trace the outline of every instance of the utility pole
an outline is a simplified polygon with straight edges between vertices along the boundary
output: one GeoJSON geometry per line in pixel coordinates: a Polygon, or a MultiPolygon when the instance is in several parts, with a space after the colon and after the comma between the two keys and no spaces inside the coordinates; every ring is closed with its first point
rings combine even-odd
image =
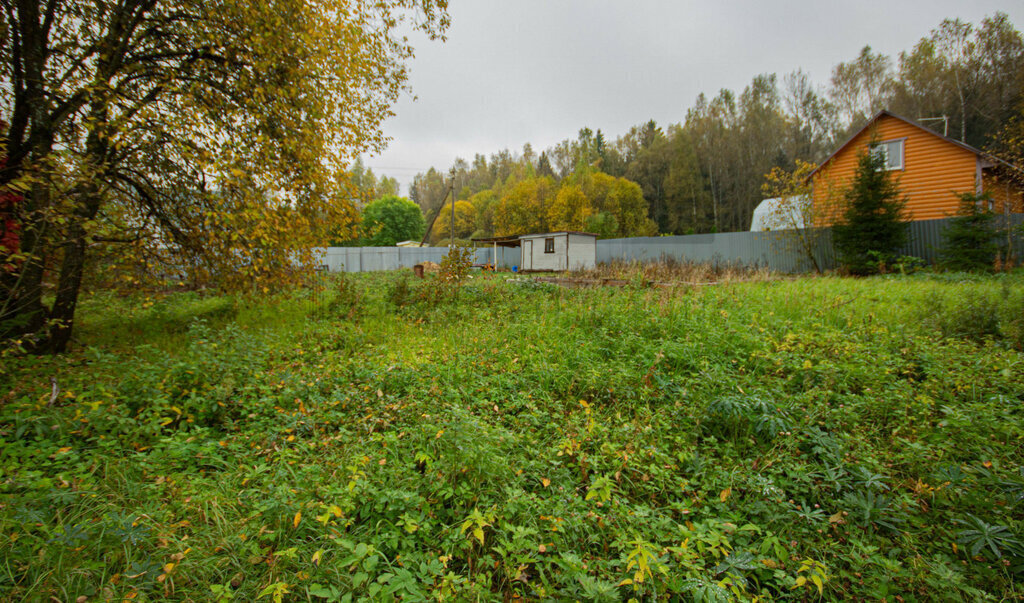
{"type": "Polygon", "coordinates": [[[451,183],[450,187],[452,200],[451,219],[449,245],[449,254],[454,246],[455,234],[455,203],[456,199],[454,191],[455,177],[455,168],[453,167],[450,173],[451,183]]]}
{"type": "Polygon", "coordinates": [[[441,203],[426,229],[422,239],[420,243],[420,247],[423,247],[431,231],[435,221],[439,217],[443,210],[444,202],[450,194],[453,200],[453,213],[452,226],[454,226],[454,177],[452,177],[448,188],[443,198],[441,203]]]}

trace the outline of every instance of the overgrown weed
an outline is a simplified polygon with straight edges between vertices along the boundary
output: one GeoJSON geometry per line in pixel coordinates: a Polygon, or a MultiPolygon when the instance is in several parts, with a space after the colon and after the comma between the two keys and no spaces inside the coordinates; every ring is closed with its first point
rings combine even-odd
{"type": "Polygon", "coordinates": [[[434,305],[416,300],[425,283],[394,274],[346,274],[346,287],[360,310],[335,312],[312,322],[294,290],[239,304],[234,318],[209,311],[229,302],[187,294],[167,297],[165,309],[139,311],[136,348],[129,349],[119,328],[124,306],[97,300],[85,305],[83,347],[65,358],[13,358],[0,375],[0,553],[0,594],[9,599],[257,600],[274,598],[447,600],[728,598],[769,600],[1014,597],[1020,588],[1024,453],[1024,359],[998,318],[999,337],[966,338],[921,319],[941,298],[961,324],[985,310],[961,310],[976,298],[1013,318],[1020,274],[957,280],[931,275],[732,282],[717,287],[568,289],[524,286],[490,274],[465,279],[456,301],[434,305]],[[51,402],[51,375],[57,377],[61,393],[51,402]],[[181,332],[173,337],[160,334],[169,323],[181,332]]]}
{"type": "Polygon", "coordinates": [[[681,261],[669,258],[656,262],[631,262],[617,261],[607,264],[601,264],[593,269],[582,271],[573,275],[588,279],[610,279],[646,283],[723,283],[749,281],[766,281],[775,276],[769,269],[761,267],[752,267],[724,262],[703,262],[681,261]]]}

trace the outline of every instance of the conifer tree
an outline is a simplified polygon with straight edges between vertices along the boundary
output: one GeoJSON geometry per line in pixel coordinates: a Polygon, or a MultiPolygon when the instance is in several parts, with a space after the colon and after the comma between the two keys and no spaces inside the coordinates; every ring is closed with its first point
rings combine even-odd
{"type": "Polygon", "coordinates": [[[886,170],[887,160],[883,154],[873,150],[860,155],[855,174],[850,186],[844,193],[845,211],[840,222],[833,227],[833,241],[840,263],[853,274],[866,275],[878,272],[881,267],[892,262],[897,252],[907,241],[907,226],[902,214],[906,200],[901,196],[898,185],[886,170]]]}
{"type": "Polygon", "coordinates": [[[961,202],[956,217],[952,218],[944,234],[942,253],[943,264],[949,269],[964,271],[985,271],[991,269],[998,247],[996,242],[995,215],[989,207],[989,194],[981,194],[965,193],[960,195],[961,202]]]}

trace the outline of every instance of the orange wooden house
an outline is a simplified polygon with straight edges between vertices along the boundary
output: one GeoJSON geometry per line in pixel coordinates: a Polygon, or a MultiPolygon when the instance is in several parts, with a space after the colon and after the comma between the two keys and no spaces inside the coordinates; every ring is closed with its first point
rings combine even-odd
{"type": "Polygon", "coordinates": [[[898,182],[901,193],[906,199],[905,213],[908,220],[927,220],[945,218],[956,214],[962,193],[990,193],[992,200],[992,209],[1001,214],[1024,212],[1024,170],[963,143],[937,133],[911,120],[884,110],[878,113],[860,130],[842,145],[810,175],[815,221],[821,225],[833,224],[842,212],[843,192],[848,188],[856,170],[859,157],[873,142],[875,151],[883,154],[889,170],[898,182]]]}

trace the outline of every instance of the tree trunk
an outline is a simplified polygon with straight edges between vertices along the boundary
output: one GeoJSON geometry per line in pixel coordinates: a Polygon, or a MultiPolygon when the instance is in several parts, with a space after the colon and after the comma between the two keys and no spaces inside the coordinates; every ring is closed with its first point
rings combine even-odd
{"type": "Polygon", "coordinates": [[[65,352],[73,331],[74,317],[82,281],[87,245],[85,224],[95,218],[103,201],[101,186],[109,166],[109,136],[105,130],[110,115],[104,98],[97,98],[91,103],[90,114],[91,130],[86,139],[86,164],[88,168],[82,171],[83,182],[73,194],[77,203],[68,227],[56,296],[50,315],[53,325],[47,345],[47,351],[55,354],[65,352]]]}
{"type": "MultiPolygon", "coordinates": [[[[3,176],[5,185],[19,177],[27,170],[42,172],[52,153],[53,137],[50,104],[44,93],[44,71],[47,58],[47,33],[40,20],[39,2],[31,0],[24,0],[17,3],[17,18],[10,33],[17,36],[20,63],[15,66],[15,73],[20,79],[14,93],[14,118],[11,131],[19,139],[6,141],[11,154],[3,176]],[[22,139],[27,126],[27,139],[22,139]]],[[[15,207],[18,224],[21,228],[20,251],[27,257],[16,274],[4,275],[2,283],[5,299],[0,309],[0,338],[23,339],[22,344],[28,350],[38,350],[38,342],[27,336],[43,332],[46,322],[46,309],[42,302],[47,238],[52,236],[47,216],[51,208],[51,188],[43,175],[37,175],[22,201],[15,207]]]]}
{"type": "Polygon", "coordinates": [[[45,347],[45,351],[56,354],[65,352],[73,330],[75,309],[76,309],[84,269],[86,243],[84,229],[79,222],[70,227],[69,239],[66,243],[55,300],[50,313],[53,323],[45,347]]]}

